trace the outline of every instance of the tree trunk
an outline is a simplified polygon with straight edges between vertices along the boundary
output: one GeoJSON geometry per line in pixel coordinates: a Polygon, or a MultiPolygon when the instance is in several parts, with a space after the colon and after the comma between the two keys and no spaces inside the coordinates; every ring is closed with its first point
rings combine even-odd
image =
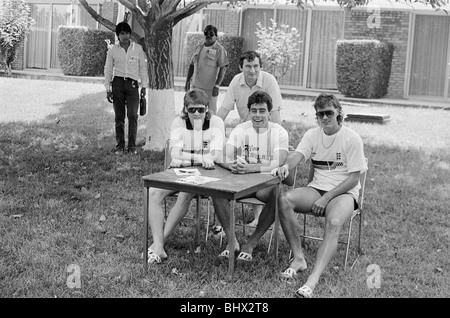
{"type": "Polygon", "coordinates": [[[164,149],[166,140],[170,137],[170,129],[172,121],[175,117],[174,82],[172,52],[172,32],[173,22],[163,20],[153,24],[147,23],[145,33],[145,38],[148,62],[147,62],[149,78],[149,88],[147,96],[148,100],[148,109],[146,117],[147,125],[146,140],[144,150],[154,150],[156,151],[164,149]]]}

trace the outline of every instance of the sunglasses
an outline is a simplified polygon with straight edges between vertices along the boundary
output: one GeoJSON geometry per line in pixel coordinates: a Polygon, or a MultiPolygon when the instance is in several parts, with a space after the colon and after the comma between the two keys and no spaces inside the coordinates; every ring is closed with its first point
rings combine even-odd
{"type": "Polygon", "coordinates": [[[215,33],[212,31],[205,31],[204,34],[206,36],[215,36],[215,33]]]}
{"type": "Polygon", "coordinates": [[[325,115],[329,118],[333,117],[335,113],[335,112],[331,110],[326,110],[328,111],[318,111],[316,112],[316,116],[322,119],[325,115]]]}
{"type": "Polygon", "coordinates": [[[325,115],[329,118],[333,117],[335,113],[335,112],[331,110],[326,110],[328,111],[318,111],[316,112],[316,116],[322,119],[325,115]]]}
{"type": "Polygon", "coordinates": [[[197,111],[201,114],[205,112],[206,110],[206,108],[200,107],[190,107],[192,108],[187,108],[187,112],[193,114],[197,111]]]}

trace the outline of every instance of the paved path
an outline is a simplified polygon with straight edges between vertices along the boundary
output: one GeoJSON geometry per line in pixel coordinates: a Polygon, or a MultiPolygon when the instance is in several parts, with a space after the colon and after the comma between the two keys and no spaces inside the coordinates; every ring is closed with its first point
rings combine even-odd
{"type": "MultiPolygon", "coordinates": [[[[391,99],[387,98],[373,99],[362,99],[346,97],[334,91],[329,91],[335,94],[338,98],[340,100],[346,104],[356,106],[362,106],[362,104],[385,104],[410,107],[446,109],[450,109],[450,102],[426,100],[417,100],[391,99]]],[[[65,81],[71,81],[89,83],[98,83],[103,84],[103,77],[66,76],[59,70],[47,70],[28,69],[24,70],[13,70],[13,77],[35,79],[41,79],[65,81]]],[[[321,91],[315,91],[295,89],[282,89],[282,95],[287,98],[294,99],[300,99],[309,98],[314,99],[321,91]]],[[[184,90],[184,80],[180,79],[175,79],[175,90],[184,90]]],[[[0,70],[0,77],[5,76],[5,74],[0,70]]],[[[227,88],[225,87],[220,90],[225,92],[227,88]]]]}

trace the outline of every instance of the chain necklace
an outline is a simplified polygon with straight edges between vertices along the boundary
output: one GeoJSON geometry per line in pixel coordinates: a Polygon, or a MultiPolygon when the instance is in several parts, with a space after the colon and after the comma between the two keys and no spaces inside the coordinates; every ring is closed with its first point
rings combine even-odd
{"type": "Polygon", "coordinates": [[[328,149],[333,145],[338,133],[340,129],[336,132],[334,137],[330,145],[327,148],[324,144],[324,140],[323,136],[325,135],[323,128],[322,129],[322,133],[321,137],[322,145],[324,149],[328,149]]]}

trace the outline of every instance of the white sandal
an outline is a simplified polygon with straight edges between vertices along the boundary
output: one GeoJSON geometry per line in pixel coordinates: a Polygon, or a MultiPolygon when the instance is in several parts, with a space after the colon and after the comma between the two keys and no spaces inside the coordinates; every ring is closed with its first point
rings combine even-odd
{"type": "Polygon", "coordinates": [[[295,293],[295,296],[299,298],[312,298],[312,293],[313,293],[312,289],[308,286],[307,285],[303,285],[302,287],[298,289],[295,293]]]}
{"type": "Polygon", "coordinates": [[[291,280],[295,280],[297,277],[297,272],[296,270],[292,268],[289,268],[284,271],[285,272],[280,273],[280,278],[291,280]]]}

